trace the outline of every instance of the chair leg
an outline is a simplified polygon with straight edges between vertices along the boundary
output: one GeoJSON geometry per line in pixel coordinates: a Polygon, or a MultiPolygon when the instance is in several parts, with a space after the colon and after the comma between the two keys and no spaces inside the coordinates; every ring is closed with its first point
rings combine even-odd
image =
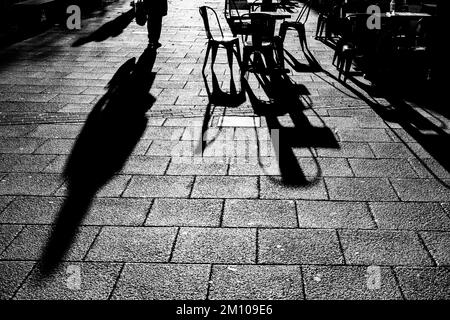
{"type": "Polygon", "coordinates": [[[288,28],[287,24],[283,22],[280,27],[279,35],[282,41],[284,42],[285,38],[288,28]]]}
{"type": "Polygon", "coordinates": [[[351,67],[353,60],[354,59],[350,56],[345,59],[345,67],[344,78],[344,82],[346,81],[350,72],[351,67]]]}
{"type": "Polygon", "coordinates": [[[305,27],[302,23],[302,25],[298,25],[296,29],[298,34],[301,47],[303,52],[305,51],[305,48],[309,48],[307,46],[306,34],[305,27]]]}
{"type": "Polygon", "coordinates": [[[243,74],[248,70],[249,65],[250,61],[251,51],[249,48],[245,48],[244,46],[243,52],[243,56],[242,65],[241,69],[243,74]]]}
{"type": "Polygon", "coordinates": [[[202,68],[202,72],[203,74],[206,67],[210,51],[211,47],[211,45],[209,41],[207,46],[206,53],[204,60],[204,63],[202,68]]]}
{"type": "Polygon", "coordinates": [[[274,39],[275,51],[278,61],[276,62],[278,63],[280,68],[284,69],[284,55],[283,40],[280,38],[276,38],[274,39]]]}
{"type": "Polygon", "coordinates": [[[216,60],[218,48],[218,45],[214,44],[211,47],[212,50],[211,55],[212,55],[211,58],[211,70],[212,74],[214,72],[213,68],[216,60]]]}
{"type": "Polygon", "coordinates": [[[318,17],[316,30],[315,37],[317,39],[319,38],[319,34],[321,29],[323,17],[322,14],[319,14],[319,17],[318,17]]]}
{"type": "Polygon", "coordinates": [[[227,46],[226,51],[227,51],[227,55],[228,63],[230,70],[230,93],[234,95],[235,93],[236,95],[236,88],[234,84],[233,69],[233,55],[234,49],[233,51],[233,46],[227,46]]]}

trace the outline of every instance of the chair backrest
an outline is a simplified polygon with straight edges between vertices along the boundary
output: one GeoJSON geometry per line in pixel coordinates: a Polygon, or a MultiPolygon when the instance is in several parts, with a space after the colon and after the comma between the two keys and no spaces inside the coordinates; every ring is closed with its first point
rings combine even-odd
{"type": "Polygon", "coordinates": [[[300,10],[296,20],[296,22],[300,22],[304,24],[306,23],[309,17],[310,12],[311,8],[312,0],[309,0],[305,2],[300,10]]]}
{"type": "Polygon", "coordinates": [[[225,14],[227,18],[235,17],[239,17],[241,16],[240,11],[250,11],[250,6],[247,1],[248,0],[225,0],[225,14]]]}
{"type": "Polygon", "coordinates": [[[209,13],[212,13],[215,18],[216,22],[217,25],[220,31],[222,38],[223,36],[223,31],[217,14],[213,8],[206,6],[202,6],[200,7],[199,8],[199,12],[202,18],[204,25],[205,30],[208,40],[212,40],[214,39],[213,35],[211,31],[210,19],[209,18],[209,13]]]}
{"type": "Polygon", "coordinates": [[[251,22],[251,33],[253,45],[259,46],[262,41],[272,41],[274,33],[275,27],[275,20],[271,16],[266,13],[262,12],[257,12],[252,15],[251,22]]]}

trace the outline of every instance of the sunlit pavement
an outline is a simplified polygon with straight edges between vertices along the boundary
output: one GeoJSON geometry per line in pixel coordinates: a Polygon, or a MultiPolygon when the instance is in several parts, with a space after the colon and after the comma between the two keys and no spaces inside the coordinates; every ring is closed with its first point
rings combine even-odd
{"type": "MultiPolygon", "coordinates": [[[[206,39],[198,9],[205,2],[198,0],[171,0],[153,70],[156,75],[150,92],[156,100],[147,113],[148,121],[125,165],[97,192],[88,213],[84,214],[64,260],[49,277],[41,277],[38,263],[68,192],[63,176],[64,165],[91,110],[107,91],[105,87],[116,72],[129,58],[140,57],[147,45],[147,30],[133,22],[119,35],[73,47],[73,43],[129,9],[129,1],[120,0],[108,7],[104,15],[83,20],[82,31],[66,31],[59,27],[0,50],[0,298],[5,299],[367,299],[450,299],[450,190],[444,185],[450,183],[450,174],[401,122],[382,117],[373,106],[387,107],[390,103],[381,97],[372,98],[349,80],[346,85],[338,81],[336,69],[331,63],[334,50],[314,38],[317,15],[314,11],[307,24],[307,39],[311,53],[322,67],[322,71],[297,72],[288,64],[290,80],[303,86],[302,108],[297,108],[291,115],[281,112],[273,128],[273,117],[256,115],[248,97],[239,107],[208,105],[208,97],[201,71],[206,50],[206,39]],[[272,152],[269,128],[281,130],[280,143],[289,160],[278,159],[272,152]],[[280,178],[303,177],[303,183],[291,185],[280,178]],[[202,126],[208,129],[201,143],[202,126]],[[196,152],[203,149],[203,158],[196,152]]],[[[223,91],[229,89],[229,69],[224,51],[220,50],[214,69],[223,91]]],[[[414,106],[414,110],[448,134],[449,120],[438,113],[414,106]]],[[[293,33],[288,33],[284,47],[303,65],[307,62],[293,33]]],[[[223,0],[206,1],[223,16],[223,0]]],[[[256,78],[250,74],[248,81],[260,97],[261,89],[256,78]]],[[[135,106],[131,103],[119,106],[125,117],[135,106]]],[[[90,165],[89,154],[84,154],[85,166],[90,165]]],[[[209,64],[206,77],[211,80],[209,64]]]]}

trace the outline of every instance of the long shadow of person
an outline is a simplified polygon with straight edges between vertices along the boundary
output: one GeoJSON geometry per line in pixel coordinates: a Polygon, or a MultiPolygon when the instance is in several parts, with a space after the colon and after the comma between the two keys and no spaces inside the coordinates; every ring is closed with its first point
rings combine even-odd
{"type": "Polygon", "coordinates": [[[128,11],[123,13],[119,16],[113,20],[106,23],[96,30],[87,36],[77,39],[72,45],[72,47],[78,47],[90,42],[101,42],[111,37],[115,37],[121,34],[124,29],[129,25],[134,18],[135,14],[133,8],[128,11]]]}
{"type": "Polygon", "coordinates": [[[90,207],[93,198],[99,189],[109,181],[114,175],[120,171],[145,130],[148,120],[145,114],[156,100],[148,93],[154,81],[155,74],[152,70],[156,56],[156,51],[152,49],[146,49],[137,62],[135,58],[130,59],[121,66],[108,85],[108,91],[94,107],[76,141],[66,164],[63,174],[67,184],[67,197],[57,217],[53,231],[41,257],[41,275],[48,275],[52,272],[68,250],[77,232],[78,227],[90,207]]]}

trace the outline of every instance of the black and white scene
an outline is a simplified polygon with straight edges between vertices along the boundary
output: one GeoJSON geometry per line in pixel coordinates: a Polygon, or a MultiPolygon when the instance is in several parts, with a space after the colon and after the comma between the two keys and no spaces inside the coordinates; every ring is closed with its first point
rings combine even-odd
{"type": "Polygon", "coordinates": [[[320,300],[450,300],[450,111],[443,80],[448,64],[444,19],[449,1],[431,0],[0,0],[0,300],[11,304],[16,300],[139,300],[175,303],[166,314],[207,318],[215,314],[267,316],[277,313],[276,302],[320,300]],[[219,308],[199,307],[215,302],[228,301],[219,308]],[[195,308],[177,301],[199,302],[195,308]]]}

